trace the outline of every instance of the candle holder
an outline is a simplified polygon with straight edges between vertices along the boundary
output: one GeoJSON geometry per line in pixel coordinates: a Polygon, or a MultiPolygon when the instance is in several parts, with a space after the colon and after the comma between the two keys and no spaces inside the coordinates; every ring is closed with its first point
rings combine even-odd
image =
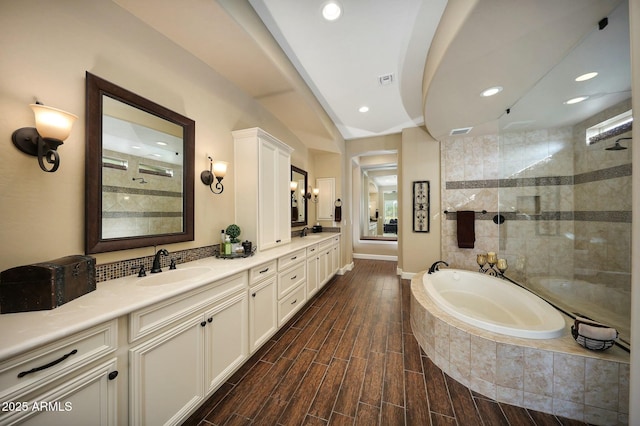
{"type": "Polygon", "coordinates": [[[490,252],[486,254],[477,254],[477,262],[479,266],[479,272],[494,276],[503,278],[504,274],[508,267],[506,259],[498,259],[495,252],[490,252]]]}

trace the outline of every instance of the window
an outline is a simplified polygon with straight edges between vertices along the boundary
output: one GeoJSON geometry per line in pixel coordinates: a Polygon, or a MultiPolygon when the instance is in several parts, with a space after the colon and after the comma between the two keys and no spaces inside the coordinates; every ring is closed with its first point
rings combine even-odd
{"type": "Polygon", "coordinates": [[[611,118],[591,127],[586,130],[586,144],[591,145],[602,140],[610,138],[620,134],[625,133],[631,130],[633,121],[632,110],[630,110],[611,118]]]}

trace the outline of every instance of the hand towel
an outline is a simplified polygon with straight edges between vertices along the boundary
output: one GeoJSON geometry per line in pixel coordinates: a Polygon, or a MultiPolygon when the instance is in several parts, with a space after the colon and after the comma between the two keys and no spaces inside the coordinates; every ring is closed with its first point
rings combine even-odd
{"type": "Polygon", "coordinates": [[[456,217],[457,215],[457,239],[459,248],[474,248],[475,238],[475,211],[458,211],[456,217]]]}
{"type": "Polygon", "coordinates": [[[341,219],[342,213],[342,211],[341,206],[335,206],[334,217],[334,221],[337,222],[341,222],[342,218],[341,219]]]}

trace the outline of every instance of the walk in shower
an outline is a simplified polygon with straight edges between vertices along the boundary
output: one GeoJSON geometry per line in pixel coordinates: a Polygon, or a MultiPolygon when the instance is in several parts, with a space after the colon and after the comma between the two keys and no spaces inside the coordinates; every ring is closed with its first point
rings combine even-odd
{"type": "Polygon", "coordinates": [[[622,341],[629,341],[631,272],[631,153],[634,143],[631,139],[632,123],[629,48],[628,3],[623,2],[609,16],[605,28],[595,28],[543,79],[501,119],[498,145],[499,179],[498,192],[499,210],[506,220],[498,229],[499,251],[510,263],[509,276],[569,312],[588,317],[616,327],[622,341]],[[575,88],[586,98],[582,102],[571,101],[575,88]],[[564,103],[557,101],[566,92],[564,103]]]}

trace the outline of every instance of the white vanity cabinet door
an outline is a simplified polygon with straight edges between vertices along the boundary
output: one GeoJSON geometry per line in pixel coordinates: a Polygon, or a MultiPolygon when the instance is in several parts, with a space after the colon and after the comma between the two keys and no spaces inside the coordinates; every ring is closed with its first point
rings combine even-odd
{"type": "MultiPolygon", "coordinates": [[[[30,409],[21,419],[27,418],[25,422],[20,424],[32,426],[44,426],[91,425],[108,426],[117,425],[117,359],[114,358],[98,366],[71,376],[48,392],[30,397],[29,405],[30,409]]],[[[1,424],[12,424],[16,418],[1,424]]]]}
{"type": "Polygon", "coordinates": [[[340,267],[341,258],[340,241],[340,236],[333,237],[333,243],[331,247],[332,251],[331,262],[331,276],[335,275],[339,271],[340,267]]]}
{"type": "Polygon", "coordinates": [[[249,300],[249,333],[250,351],[252,353],[271,337],[277,330],[278,325],[277,320],[277,277],[274,275],[271,276],[249,290],[250,295],[249,300]]]}
{"type": "Polygon", "coordinates": [[[234,163],[243,166],[234,176],[236,193],[242,195],[235,198],[235,221],[243,230],[243,238],[254,241],[259,251],[283,245],[291,240],[290,209],[290,159],[293,149],[259,128],[251,128],[232,132],[234,140],[234,163]]]}
{"type": "Polygon", "coordinates": [[[331,248],[325,248],[319,252],[318,259],[318,283],[320,288],[326,284],[330,278],[329,273],[329,269],[331,261],[331,248]]]}
{"type": "Polygon", "coordinates": [[[222,302],[205,312],[205,370],[207,381],[206,394],[214,390],[238,367],[245,361],[248,355],[248,296],[245,290],[222,302]]]}
{"type": "Polygon", "coordinates": [[[202,313],[198,313],[165,332],[130,349],[130,358],[129,421],[130,425],[154,425],[177,424],[185,419],[186,415],[204,399],[204,328],[206,324],[202,313]]]}
{"type": "MultiPolygon", "coordinates": [[[[318,272],[319,258],[315,253],[307,258],[307,299],[309,299],[319,290],[318,272]]],[[[317,249],[314,251],[317,252],[317,249]]]]}

